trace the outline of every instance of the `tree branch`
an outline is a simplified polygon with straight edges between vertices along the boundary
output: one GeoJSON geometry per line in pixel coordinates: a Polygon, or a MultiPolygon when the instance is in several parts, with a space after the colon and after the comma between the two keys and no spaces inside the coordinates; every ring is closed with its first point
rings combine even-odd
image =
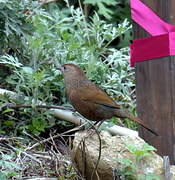
{"type": "Polygon", "coordinates": [[[9,105],[2,107],[5,108],[3,107],[7,108],[6,107],[14,109],[27,108],[37,108],[52,109],[57,109],[70,110],[74,112],[75,112],[75,109],[71,107],[58,106],[54,105],[38,105],[34,106],[28,105],[22,104],[24,105],[13,105],[9,104],[9,105]]]}

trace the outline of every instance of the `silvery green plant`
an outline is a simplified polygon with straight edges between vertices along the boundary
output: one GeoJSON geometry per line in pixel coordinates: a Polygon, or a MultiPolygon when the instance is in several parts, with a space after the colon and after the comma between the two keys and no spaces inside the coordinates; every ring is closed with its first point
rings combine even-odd
{"type": "MultiPolygon", "coordinates": [[[[48,104],[53,104],[57,103],[68,104],[67,100],[65,96],[65,92],[63,78],[57,67],[66,63],[74,63],[80,66],[86,73],[88,77],[102,88],[118,102],[122,102],[126,105],[130,104],[133,107],[134,88],[133,73],[129,65],[129,52],[128,48],[117,49],[111,45],[114,40],[130,30],[131,26],[127,20],[116,26],[112,24],[108,24],[104,21],[100,19],[96,12],[89,22],[86,20],[81,8],[76,9],[72,6],[68,6],[66,9],[53,8],[49,11],[42,8],[37,8],[33,10],[36,12],[27,18],[28,23],[32,24],[34,30],[31,35],[29,32],[25,37],[23,53],[23,60],[17,56],[13,57],[13,58],[8,55],[0,57],[0,62],[10,67],[12,74],[5,79],[8,88],[9,87],[23,97],[28,97],[27,99],[23,98],[22,102],[26,104],[33,104],[33,107],[38,101],[42,101],[48,104]],[[14,61],[20,66],[16,66],[14,61]],[[11,66],[8,62],[12,62],[11,66]]],[[[33,124],[28,128],[33,130],[38,128],[32,126],[39,126],[38,131],[44,131],[44,127],[48,127],[50,123],[47,118],[51,114],[45,115],[41,118],[36,115],[37,111],[35,109],[30,117],[33,124]],[[46,117],[47,120],[42,120],[46,117]]],[[[30,114],[30,109],[25,111],[30,114]]]]}

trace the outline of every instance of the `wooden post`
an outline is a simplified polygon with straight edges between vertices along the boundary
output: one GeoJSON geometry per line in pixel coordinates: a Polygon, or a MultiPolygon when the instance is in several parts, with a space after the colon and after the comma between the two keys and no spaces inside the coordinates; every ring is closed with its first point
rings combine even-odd
{"type": "MultiPolygon", "coordinates": [[[[136,84],[137,106],[138,116],[149,124],[152,128],[157,130],[160,135],[159,137],[156,137],[146,130],[140,127],[139,130],[140,135],[149,143],[156,147],[158,149],[158,153],[163,156],[169,156],[171,164],[175,162],[175,57],[165,57],[163,58],[137,63],[136,64],[135,73],[136,71],[136,84]]],[[[146,5],[152,9],[164,20],[172,24],[175,24],[175,0],[142,0],[146,5]]],[[[140,38],[144,37],[149,36],[143,29],[136,24],[134,24],[134,39],[140,38]]]]}

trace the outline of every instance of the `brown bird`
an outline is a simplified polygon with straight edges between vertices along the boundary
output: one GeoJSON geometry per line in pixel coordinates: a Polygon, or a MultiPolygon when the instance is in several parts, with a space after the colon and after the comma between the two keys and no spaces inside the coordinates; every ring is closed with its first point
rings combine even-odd
{"type": "Polygon", "coordinates": [[[125,110],[121,109],[121,107],[111,98],[103,91],[96,85],[89,80],[86,76],[84,72],[77,66],[73,64],[65,64],[60,67],[60,68],[63,73],[67,95],[71,103],[75,109],[77,111],[83,116],[89,120],[100,122],[113,117],[114,116],[121,118],[127,118],[138,123],[142,126],[156,135],[158,134],[155,131],[148,127],[148,125],[140,119],[130,114],[125,110]]]}

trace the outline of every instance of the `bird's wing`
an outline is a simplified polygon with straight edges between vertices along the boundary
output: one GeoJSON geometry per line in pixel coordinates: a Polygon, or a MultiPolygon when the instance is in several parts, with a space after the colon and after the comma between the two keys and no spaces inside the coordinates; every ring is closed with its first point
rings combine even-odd
{"type": "Polygon", "coordinates": [[[97,86],[95,85],[91,85],[86,88],[82,87],[84,88],[79,88],[79,93],[83,96],[79,97],[84,101],[97,104],[105,106],[111,108],[120,108],[120,106],[111,98],[103,91],[97,86]]]}

